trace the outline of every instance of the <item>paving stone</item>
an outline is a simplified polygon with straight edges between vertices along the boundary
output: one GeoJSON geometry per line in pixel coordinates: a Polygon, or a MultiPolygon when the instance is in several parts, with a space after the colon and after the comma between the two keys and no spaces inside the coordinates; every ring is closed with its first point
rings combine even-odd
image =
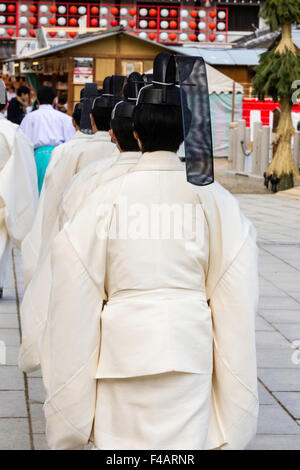
{"type": "Polygon", "coordinates": [[[266,308],[275,308],[277,309],[282,308],[290,310],[299,310],[300,304],[296,301],[287,296],[282,295],[284,296],[277,297],[273,296],[265,297],[260,297],[259,301],[258,310],[266,308]]]}
{"type": "Polygon", "coordinates": [[[6,299],[4,298],[0,300],[0,314],[5,314],[9,313],[16,314],[17,312],[17,310],[15,298],[14,296],[12,300],[6,299]]]}
{"type": "Polygon", "coordinates": [[[17,366],[18,365],[19,347],[20,346],[7,346],[6,349],[6,365],[13,365],[17,366]]]}
{"type": "Polygon", "coordinates": [[[0,391],[0,418],[5,417],[3,418],[18,417],[28,417],[25,399],[25,395],[23,391],[0,391]]]}
{"type": "Polygon", "coordinates": [[[41,379],[37,378],[28,378],[28,382],[29,396],[30,403],[39,403],[43,404],[46,398],[45,390],[41,379]]]}
{"type": "Polygon", "coordinates": [[[20,343],[20,338],[18,329],[0,329],[0,340],[5,342],[6,346],[18,346],[20,343]]]}
{"type": "Polygon", "coordinates": [[[258,371],[258,375],[261,380],[267,387],[267,388],[273,392],[278,391],[300,391],[300,367],[294,369],[290,368],[281,369],[271,368],[273,369],[259,368],[258,371]]]}
{"type": "Polygon", "coordinates": [[[295,419],[300,419],[300,392],[275,392],[274,394],[283,405],[291,414],[295,419]]]}
{"type": "Polygon", "coordinates": [[[33,437],[34,442],[34,446],[35,450],[49,450],[45,434],[34,434],[33,437]]]}
{"type": "Polygon", "coordinates": [[[269,309],[263,309],[259,308],[258,313],[264,318],[271,323],[284,323],[282,324],[290,323],[294,323],[292,324],[299,323],[300,325],[300,310],[278,309],[273,308],[269,309]]]}
{"type": "Polygon", "coordinates": [[[11,328],[15,329],[19,327],[18,323],[18,319],[17,314],[0,313],[0,328],[11,329],[11,328]]]}
{"type": "Polygon", "coordinates": [[[274,328],[261,317],[259,316],[257,316],[256,319],[256,331],[275,331],[274,328]]]}
{"type": "Polygon", "coordinates": [[[292,324],[294,323],[286,324],[278,323],[274,323],[274,327],[279,330],[283,335],[291,341],[298,340],[296,339],[300,340],[300,323],[292,324]]]}
{"type": "Polygon", "coordinates": [[[284,348],[288,348],[290,344],[281,334],[275,331],[257,331],[256,334],[256,341],[257,349],[274,349],[276,350],[284,348]]]}
{"type": "Polygon", "coordinates": [[[261,383],[258,383],[258,387],[259,403],[261,405],[272,405],[276,404],[276,402],[274,398],[272,396],[265,388],[261,383]]]}
{"type": "Polygon", "coordinates": [[[300,450],[300,436],[296,435],[279,435],[261,434],[256,436],[249,445],[246,450],[300,450]]]}
{"type": "Polygon", "coordinates": [[[300,428],[294,420],[281,408],[279,404],[274,405],[261,405],[259,409],[259,416],[258,423],[257,434],[281,434],[283,435],[288,434],[300,434],[300,428]]]}
{"type": "Polygon", "coordinates": [[[33,433],[38,434],[44,434],[45,432],[45,419],[43,409],[43,405],[37,404],[31,404],[30,407],[31,418],[32,426],[33,433]]]}
{"type": "Polygon", "coordinates": [[[23,373],[15,366],[1,366],[0,369],[0,390],[24,390],[24,380],[23,373]]]}
{"type": "Polygon", "coordinates": [[[14,418],[8,419],[0,418],[0,450],[30,450],[29,428],[27,419],[18,418],[14,418]]]}
{"type": "Polygon", "coordinates": [[[257,363],[259,368],[275,368],[280,369],[284,368],[297,369],[299,370],[299,364],[293,363],[292,360],[292,355],[295,351],[291,348],[284,349],[282,348],[277,350],[271,349],[257,349],[257,363]]]}
{"type": "Polygon", "coordinates": [[[39,369],[33,372],[27,373],[27,377],[30,378],[42,378],[42,376],[41,369],[39,369]]]}

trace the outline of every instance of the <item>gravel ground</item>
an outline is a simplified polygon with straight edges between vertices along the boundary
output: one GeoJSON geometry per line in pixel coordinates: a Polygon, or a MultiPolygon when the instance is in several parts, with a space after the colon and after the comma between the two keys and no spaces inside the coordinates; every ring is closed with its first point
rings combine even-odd
{"type": "MultiPolygon", "coordinates": [[[[255,178],[245,176],[229,175],[226,174],[228,167],[227,158],[218,158],[213,161],[214,163],[215,179],[227,189],[234,194],[271,194],[271,192],[265,188],[262,180],[255,178]]],[[[300,186],[300,179],[295,180],[295,186],[300,186]]]]}

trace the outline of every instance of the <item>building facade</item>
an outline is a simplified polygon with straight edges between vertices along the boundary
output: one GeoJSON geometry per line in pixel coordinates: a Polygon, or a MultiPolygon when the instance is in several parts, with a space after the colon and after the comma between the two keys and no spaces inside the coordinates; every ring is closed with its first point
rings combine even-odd
{"type": "Polygon", "coordinates": [[[121,26],[132,34],[157,43],[174,44],[199,44],[203,46],[224,46],[241,37],[252,32],[259,26],[258,12],[262,2],[258,0],[179,0],[137,0],[98,1],[100,0],[60,1],[0,0],[0,57],[13,50],[18,54],[25,48],[35,47],[36,30],[43,26],[49,43],[56,44],[60,42],[77,38],[79,34],[99,30],[104,30],[121,26]]]}

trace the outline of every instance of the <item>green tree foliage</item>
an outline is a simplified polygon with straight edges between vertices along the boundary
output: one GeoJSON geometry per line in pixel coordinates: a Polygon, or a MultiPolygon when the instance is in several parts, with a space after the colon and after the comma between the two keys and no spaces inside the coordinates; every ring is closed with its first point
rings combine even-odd
{"type": "Polygon", "coordinates": [[[260,64],[255,69],[256,74],[253,81],[255,92],[260,100],[262,100],[266,97],[271,97],[276,102],[283,99],[288,99],[292,103],[292,97],[294,90],[292,87],[293,82],[300,79],[300,56],[297,55],[290,50],[287,50],[285,54],[281,55],[274,48],[261,55],[260,64]]]}
{"type": "Polygon", "coordinates": [[[266,0],[264,4],[261,9],[260,15],[266,22],[270,28],[272,32],[278,31],[281,26],[285,23],[300,23],[300,0],[266,0]]]}

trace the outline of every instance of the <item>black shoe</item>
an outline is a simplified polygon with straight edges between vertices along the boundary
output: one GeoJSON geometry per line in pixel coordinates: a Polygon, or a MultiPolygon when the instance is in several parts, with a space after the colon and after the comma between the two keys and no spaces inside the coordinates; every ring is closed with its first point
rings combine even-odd
{"type": "Polygon", "coordinates": [[[0,287],[0,300],[3,296],[3,287],[0,287]]]}

